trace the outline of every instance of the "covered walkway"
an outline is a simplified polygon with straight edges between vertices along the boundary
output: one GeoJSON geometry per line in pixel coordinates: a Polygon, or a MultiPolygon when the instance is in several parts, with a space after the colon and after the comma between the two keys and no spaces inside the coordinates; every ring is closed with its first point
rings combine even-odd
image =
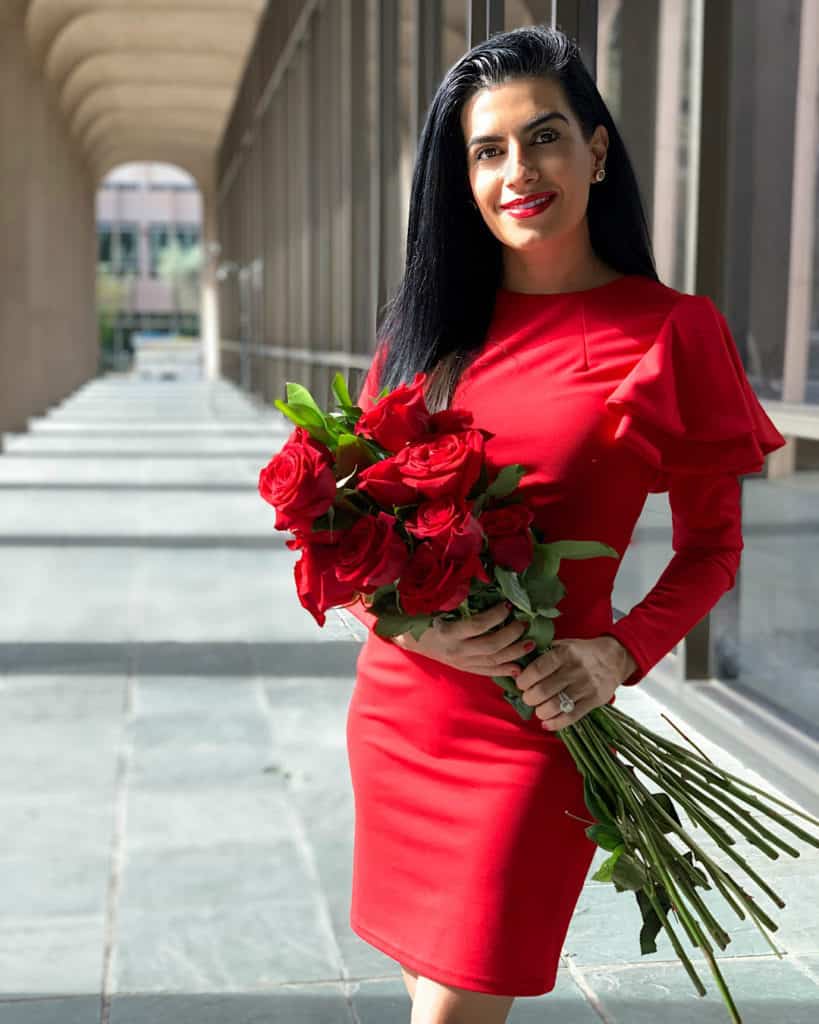
{"type": "MultiPolygon", "coordinates": [[[[295,600],[289,552],[255,489],[257,472],[284,437],[279,413],[259,408],[228,382],[203,382],[184,369],[175,379],[166,366],[154,374],[105,377],[85,386],[23,434],[7,434],[0,462],[0,587],[7,596],[0,625],[0,713],[4,736],[0,773],[0,820],[5,841],[0,860],[0,1020],[5,1024],[250,1024],[407,1024],[410,1004],[394,962],[358,939],[348,925],[354,811],[345,747],[345,721],[358,646],[344,618],[334,618],[320,631],[295,600]]],[[[651,956],[639,956],[639,916],[634,899],[588,879],[572,923],[555,992],[517,1002],[509,1024],[655,1024],[662,1015],[678,1024],[726,1021],[725,1012],[702,959],[694,956],[710,994],[699,1000],[666,940],[651,956]]],[[[799,858],[770,862],[753,850],[748,856],[787,901],[787,911],[771,911],[783,925],[776,939],[787,955],[780,962],[750,924],[729,919],[721,900],[710,901],[734,939],[721,964],[749,1024],[813,1024],[819,1016],[819,931],[813,898],[819,883],[819,850],[799,858]]],[[[671,736],[649,684],[620,693],[621,706],[671,736]]],[[[710,756],[757,782],[759,777],[674,716],[710,756]]]]}

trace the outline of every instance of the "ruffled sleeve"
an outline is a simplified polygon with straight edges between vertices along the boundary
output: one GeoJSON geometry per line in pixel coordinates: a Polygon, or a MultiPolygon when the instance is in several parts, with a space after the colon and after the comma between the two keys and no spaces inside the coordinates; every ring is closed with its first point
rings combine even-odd
{"type": "Polygon", "coordinates": [[[757,473],[763,468],[765,455],[786,445],[786,440],[766,414],[748,380],[735,343],[724,316],[708,296],[680,294],[654,341],[605,402],[607,409],[619,417],[613,439],[631,448],[657,470],[652,492],[668,491],[671,473],[757,473]]]}

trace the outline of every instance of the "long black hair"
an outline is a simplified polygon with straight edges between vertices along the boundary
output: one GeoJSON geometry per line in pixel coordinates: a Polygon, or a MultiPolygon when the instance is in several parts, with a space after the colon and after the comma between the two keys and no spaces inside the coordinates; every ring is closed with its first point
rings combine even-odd
{"type": "Polygon", "coordinates": [[[436,90],[425,119],[412,176],[404,275],[377,328],[377,349],[385,348],[378,387],[395,387],[421,371],[428,372],[427,401],[432,409],[447,407],[462,371],[481,345],[489,326],[502,273],[502,247],[471,202],[465,147],[460,122],[462,106],[476,91],[520,77],[548,76],[560,83],[587,142],[598,124],[605,125],[609,138],[605,180],[590,188],[587,215],[591,246],[602,261],[624,274],[640,274],[658,281],[647,223],[636,178],[623,142],[610,113],[582,60],[578,44],[559,29],[537,25],[498,33],[472,48],[450,68],[436,90]]]}

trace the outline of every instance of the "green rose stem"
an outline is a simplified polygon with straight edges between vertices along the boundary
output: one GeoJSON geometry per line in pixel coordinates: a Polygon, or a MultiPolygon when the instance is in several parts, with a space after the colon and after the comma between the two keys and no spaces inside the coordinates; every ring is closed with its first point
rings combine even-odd
{"type": "MultiPolygon", "coordinates": [[[[707,795],[707,785],[689,774],[673,775],[668,768],[634,748],[630,750],[631,756],[641,763],[643,771],[659,783],[673,789],[674,793],[691,817],[705,828],[722,847],[725,842],[732,846],[736,841],[700,811],[690,797],[696,798],[702,804],[713,809],[771,859],[778,859],[779,853],[772,846],[765,842],[727,808],[742,813],[743,809],[724,794],[719,794],[719,800],[707,795]],[[688,791],[681,789],[680,785],[685,785],[688,791]]],[[[793,857],[799,857],[799,852],[748,814],[747,820],[774,843],[793,857]]]]}
{"type": "MultiPolygon", "coordinates": [[[[663,833],[644,815],[644,805],[632,798],[633,794],[630,790],[626,797],[632,804],[644,830],[651,854],[654,858],[669,892],[676,894],[676,890],[670,880],[671,863],[676,859],[684,860],[679,853],[668,841],[663,833]],[[667,861],[665,854],[671,853],[671,859],[667,861]]],[[[731,938],[714,920],[698,895],[692,889],[691,898],[699,913],[712,921],[717,929],[711,933],[723,950],[731,938]]],[[[591,742],[599,747],[601,742],[593,727],[585,729],[591,742]]],[[[636,777],[633,781],[635,789],[641,791],[652,803],[656,803],[636,777]]],[[[693,924],[692,920],[684,915],[682,920],[687,924],[693,924]]],[[[616,762],[611,761],[621,773],[625,770],[616,762]]],[[[690,936],[694,942],[694,935],[689,931],[690,936]]]]}
{"type": "Polygon", "coordinates": [[[769,794],[761,788],[754,785],[722,768],[715,767],[712,762],[704,764],[686,749],[640,725],[619,709],[610,705],[606,711],[619,719],[618,725],[642,739],[647,738],[660,747],[677,758],[685,762],[685,766],[702,775],[710,782],[724,788],[739,798],[744,800],[765,813],[800,838],[819,848],[819,839],[806,832],[771,808],[767,807],[757,799],[737,788],[736,783],[748,790],[761,794],[769,801],[784,807],[792,813],[819,826],[819,820],[786,801],[769,794]]]}
{"type": "MultiPolygon", "coordinates": [[[[736,840],[715,822],[707,818],[690,798],[690,793],[677,789],[678,797],[694,823],[698,823],[707,830],[720,845],[733,845],[736,840]]],[[[662,777],[656,780],[664,783],[668,774],[663,763],[657,760],[648,746],[639,734],[635,734],[634,738],[637,749],[630,744],[621,742],[621,747],[628,750],[631,756],[639,758],[645,763],[644,772],[656,779],[657,773],[662,773],[662,777]]],[[[683,769],[678,769],[683,776],[683,780],[692,783],[690,776],[683,775],[683,769]]],[[[672,784],[678,780],[673,776],[672,784]]],[[[778,856],[775,852],[772,856],[778,856]]]]}
{"type": "MultiPolygon", "coordinates": [[[[677,902],[677,912],[691,937],[692,931],[687,914],[682,906],[673,884],[666,872],[663,859],[651,842],[650,834],[652,826],[642,814],[637,803],[631,779],[620,779],[617,772],[625,772],[615,761],[607,747],[601,759],[594,741],[598,738],[591,729],[583,728],[581,720],[557,733],[566,741],[565,733],[572,732],[570,752],[574,746],[582,763],[586,764],[593,777],[604,784],[611,783],[614,789],[631,808],[637,830],[642,831],[644,844],[647,848],[646,868],[652,867],[659,873],[672,902],[677,902]],[[576,737],[578,744],[571,743],[576,737]],[[587,747],[583,741],[590,741],[587,747]]],[[[645,888],[646,894],[668,934],[676,953],[683,964],[699,995],[705,996],[706,990],[679,940],[654,895],[649,871],[647,871],[648,882],[645,888]]],[[[638,850],[641,844],[637,834],[638,850]]],[[[696,937],[691,940],[697,945],[696,937]]]]}
{"type": "MultiPolygon", "coordinates": [[[[772,930],[777,930],[777,926],[742,888],[710,858],[688,834],[660,805],[656,804],[657,811],[666,821],[671,829],[677,833],[701,859],[705,868],[715,881],[723,879],[735,889],[762,933],[777,956],[781,955],[759,924],[757,918],[761,918],[772,930]]],[[[723,845],[720,847],[741,866],[779,907],[784,907],[785,903],[780,896],[771,889],[742,858],[727,846],[723,845]]],[[[634,778],[630,783],[650,797],[649,793],[638,779],[634,778]]]]}
{"type": "MultiPolygon", "coordinates": [[[[728,810],[720,806],[718,801],[706,795],[700,787],[701,783],[688,775],[675,776],[667,766],[652,758],[646,751],[645,746],[641,744],[642,749],[634,745],[628,749],[629,755],[638,762],[641,769],[654,780],[672,790],[694,822],[699,822],[721,847],[734,844],[735,840],[716,823],[702,812],[693,799],[711,807],[742,833],[771,859],[778,859],[779,853],[758,837],[728,810]]],[[[749,816],[750,820],[775,843],[795,858],[799,856],[799,851],[794,848],[749,816]]],[[[720,793],[726,806],[742,813],[742,809],[720,793]]]]}
{"type": "Polygon", "coordinates": [[[777,847],[797,858],[800,852],[773,833],[735,801],[744,801],[799,837],[818,847],[819,840],[745,790],[752,790],[817,825],[819,820],[716,766],[699,750],[697,755],[647,729],[616,708],[606,705],[556,733],[566,744],[580,772],[595,785],[604,809],[610,813],[614,798],[620,814],[611,815],[625,841],[622,846],[646,876],[642,888],[700,996],[706,991],[668,920],[651,875],[658,874],[661,888],[694,945],[701,949],[733,1021],[740,1022],[739,1014],[696,914],[721,950],[731,941],[696,890],[697,884],[709,890],[708,878],[671,844],[664,833],[672,830],[696,853],[714,884],[740,919],[745,919],[744,908],[779,959],[782,955],[762,925],[776,931],[778,927],[753,898],[709,857],[634,774],[635,768],[620,761],[619,753],[629,756],[646,776],[668,790],[667,797],[674,796],[695,824],[700,824],[720,848],[740,866],[778,906],[785,907],[785,901],[731,848],[737,841],[701,808],[711,808],[771,859],[779,858],[777,847]]]}
{"type": "MultiPolygon", "coordinates": [[[[642,790],[647,799],[654,802],[652,797],[641,784],[631,788],[631,780],[626,779],[626,785],[621,794],[629,805],[642,832],[651,863],[659,875],[672,905],[694,946],[701,948],[734,1022],[741,1024],[739,1014],[713,956],[713,952],[698,923],[691,915],[671,877],[670,865],[665,856],[665,846],[675,858],[680,856],[644,812],[644,808],[636,797],[637,789],[642,790]]],[[[686,970],[700,995],[705,995],[705,989],[695,970],[654,895],[652,888],[646,891],[652,905],[663,923],[686,970]]],[[[588,723],[584,730],[591,742],[608,761],[606,768],[616,787],[622,780],[617,776],[625,774],[625,769],[613,760],[593,726],[588,723]]],[[[717,926],[715,937],[722,948],[731,938],[717,926]]],[[[702,913],[702,903],[697,897],[698,910],[702,913]]],[[[713,920],[706,910],[706,920],[713,920]]]]}

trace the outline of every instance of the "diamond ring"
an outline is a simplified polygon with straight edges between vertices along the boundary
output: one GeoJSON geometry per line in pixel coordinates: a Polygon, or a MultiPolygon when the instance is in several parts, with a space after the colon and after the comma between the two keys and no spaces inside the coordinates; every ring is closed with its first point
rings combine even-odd
{"type": "Polygon", "coordinates": [[[568,695],[565,691],[561,691],[558,695],[561,713],[569,713],[573,711],[575,707],[575,702],[568,695]]]}

